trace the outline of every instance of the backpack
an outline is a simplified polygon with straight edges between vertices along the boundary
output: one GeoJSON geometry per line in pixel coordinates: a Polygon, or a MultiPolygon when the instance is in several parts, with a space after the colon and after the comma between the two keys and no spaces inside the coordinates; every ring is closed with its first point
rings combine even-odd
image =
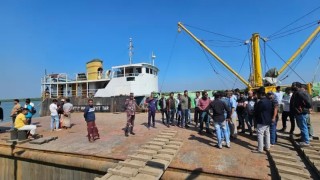
{"type": "Polygon", "coordinates": [[[36,110],[32,105],[30,113],[33,115],[36,114],[37,111],[36,110]]]}

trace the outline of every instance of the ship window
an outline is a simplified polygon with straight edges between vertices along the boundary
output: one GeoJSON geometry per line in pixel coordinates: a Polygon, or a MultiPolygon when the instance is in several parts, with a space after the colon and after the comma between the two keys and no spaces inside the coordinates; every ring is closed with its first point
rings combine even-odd
{"type": "Polygon", "coordinates": [[[149,68],[146,68],[146,73],[149,73],[149,68]]]}
{"type": "Polygon", "coordinates": [[[139,73],[139,75],[142,71],[142,69],[140,68],[136,68],[136,73],[139,73]]]}
{"type": "Polygon", "coordinates": [[[135,77],[127,77],[127,81],[135,81],[135,77]]]}
{"type": "Polygon", "coordinates": [[[153,74],[153,69],[150,69],[150,74],[153,74]]]}
{"type": "Polygon", "coordinates": [[[115,74],[114,77],[124,77],[124,68],[119,68],[114,70],[115,74]]]}

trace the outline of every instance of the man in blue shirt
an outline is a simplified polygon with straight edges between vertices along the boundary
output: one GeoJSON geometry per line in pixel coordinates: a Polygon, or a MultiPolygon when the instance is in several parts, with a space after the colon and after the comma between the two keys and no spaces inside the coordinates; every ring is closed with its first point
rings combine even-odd
{"type": "Polygon", "coordinates": [[[229,121],[230,125],[230,133],[231,137],[236,138],[237,136],[237,130],[235,126],[235,123],[237,119],[237,114],[235,110],[236,110],[237,104],[236,99],[233,95],[232,91],[229,91],[228,93],[228,97],[230,102],[231,120],[229,121]]]}
{"type": "Polygon", "coordinates": [[[154,125],[152,125],[155,129],[155,115],[157,108],[157,99],[153,97],[153,96],[152,92],[149,98],[147,98],[146,102],[148,105],[148,127],[150,130],[151,122],[151,118],[152,120],[152,124],[154,125]]]}
{"type": "Polygon", "coordinates": [[[88,100],[88,104],[85,108],[84,113],[85,122],[86,120],[87,124],[88,138],[89,142],[92,142],[96,140],[97,139],[99,139],[99,135],[97,127],[95,123],[96,118],[95,115],[95,109],[93,105],[93,100],[91,99],[88,100]]]}
{"type": "Polygon", "coordinates": [[[32,118],[33,114],[32,113],[32,109],[34,108],[30,102],[31,102],[29,98],[27,99],[26,100],[25,108],[27,108],[29,110],[26,116],[27,124],[30,125],[31,123],[32,118]]]}

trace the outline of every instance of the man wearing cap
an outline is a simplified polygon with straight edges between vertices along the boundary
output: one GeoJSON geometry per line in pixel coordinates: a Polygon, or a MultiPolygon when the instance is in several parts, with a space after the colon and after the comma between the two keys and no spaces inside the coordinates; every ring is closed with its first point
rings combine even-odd
{"type": "Polygon", "coordinates": [[[309,116],[309,110],[312,106],[310,97],[306,92],[301,90],[302,86],[302,84],[298,82],[293,82],[292,85],[293,94],[290,100],[290,110],[294,113],[296,120],[298,126],[301,131],[301,139],[300,146],[308,146],[310,145],[309,136],[309,132],[307,124],[307,120],[309,116]]]}

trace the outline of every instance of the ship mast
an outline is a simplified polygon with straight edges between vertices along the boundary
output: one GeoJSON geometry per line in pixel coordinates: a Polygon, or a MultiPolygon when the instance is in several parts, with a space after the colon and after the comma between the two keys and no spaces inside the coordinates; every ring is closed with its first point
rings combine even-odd
{"type": "Polygon", "coordinates": [[[154,67],[154,61],[156,57],[154,53],[153,52],[152,50],[151,60],[152,58],[152,64],[154,67]]]}
{"type": "Polygon", "coordinates": [[[133,47],[132,38],[129,38],[129,63],[132,64],[133,51],[133,47]]]}

